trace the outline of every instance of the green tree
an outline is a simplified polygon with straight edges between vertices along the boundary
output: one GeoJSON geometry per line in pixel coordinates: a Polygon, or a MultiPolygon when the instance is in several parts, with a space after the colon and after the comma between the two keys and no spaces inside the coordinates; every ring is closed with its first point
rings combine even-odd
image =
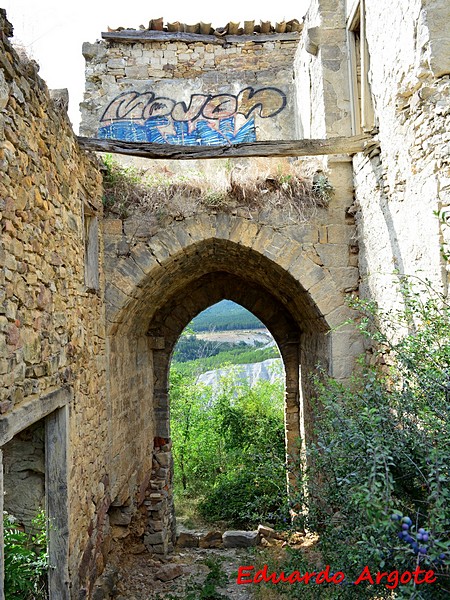
{"type": "Polygon", "coordinates": [[[211,402],[212,391],[210,387],[198,383],[194,376],[184,376],[173,366],[170,375],[171,425],[171,433],[174,444],[173,449],[176,484],[181,482],[183,490],[188,490],[192,493],[196,493],[206,482],[211,480],[215,473],[220,467],[220,444],[213,421],[214,415],[208,408],[211,402]]]}
{"type": "Polygon", "coordinates": [[[276,382],[260,381],[253,387],[238,377],[238,368],[232,369],[222,378],[215,395],[210,387],[200,385],[193,379],[182,375],[175,364],[171,371],[172,434],[174,442],[175,475],[184,489],[203,498],[200,507],[201,515],[210,520],[224,520],[237,525],[253,525],[261,521],[276,521],[287,516],[286,480],[283,407],[284,397],[282,379],[276,382]]]}

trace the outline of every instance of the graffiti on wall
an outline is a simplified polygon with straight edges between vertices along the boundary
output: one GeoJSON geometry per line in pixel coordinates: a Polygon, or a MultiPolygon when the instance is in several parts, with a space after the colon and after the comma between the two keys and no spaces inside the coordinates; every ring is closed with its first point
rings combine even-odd
{"type": "Polygon", "coordinates": [[[220,145],[256,141],[255,117],[266,118],[274,117],[284,109],[287,103],[286,95],[276,87],[266,87],[255,90],[251,87],[246,87],[237,94],[192,94],[188,105],[184,102],[177,102],[171,98],[158,96],[152,91],[141,93],[134,91],[124,92],[111,101],[102,115],[98,132],[99,138],[118,139],[128,141],[191,145],[220,145]]]}

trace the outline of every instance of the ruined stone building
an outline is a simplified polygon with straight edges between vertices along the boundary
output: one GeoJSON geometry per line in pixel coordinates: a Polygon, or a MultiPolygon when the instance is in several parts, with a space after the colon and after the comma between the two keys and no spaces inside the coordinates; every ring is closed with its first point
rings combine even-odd
{"type": "MultiPolygon", "coordinates": [[[[26,520],[45,499],[52,526],[49,533],[50,562],[49,587],[52,600],[91,598],[115,540],[136,527],[150,552],[169,553],[173,542],[168,376],[171,353],[182,330],[197,313],[225,297],[244,305],[265,323],[279,345],[286,369],[286,431],[288,451],[293,451],[299,435],[308,443],[311,427],[309,375],[320,362],[336,379],[347,379],[364,345],[352,325],[339,326],[354,315],[345,300],[355,291],[389,308],[398,301],[394,273],[420,275],[445,292],[449,268],[441,249],[449,242],[450,54],[448,28],[450,5],[444,0],[312,0],[302,27],[279,25],[278,31],[244,30],[189,33],[165,30],[108,32],[100,42],[85,43],[86,81],[82,136],[202,147],[276,140],[329,139],[366,139],[355,152],[342,150],[304,161],[334,188],[329,201],[297,220],[279,204],[232,211],[200,204],[187,215],[103,217],[101,161],[81,148],[65,114],[37,74],[36,63],[18,55],[8,39],[11,28],[3,15],[0,24],[0,266],[0,444],[3,460],[0,500],[26,520]]],[[[222,173],[229,165],[212,160],[201,163],[201,170],[222,173]]],[[[177,162],[180,172],[190,166],[177,162]]]]}

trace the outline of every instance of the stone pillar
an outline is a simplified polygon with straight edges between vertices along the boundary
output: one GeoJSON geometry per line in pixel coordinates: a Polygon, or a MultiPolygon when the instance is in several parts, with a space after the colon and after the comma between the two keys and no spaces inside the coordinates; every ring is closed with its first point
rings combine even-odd
{"type": "Polygon", "coordinates": [[[173,551],[176,533],[176,525],[174,512],[173,489],[173,471],[172,442],[169,438],[155,437],[153,453],[152,475],[144,503],[148,512],[148,522],[147,531],[144,537],[144,543],[148,551],[155,554],[165,555],[173,551]]]}
{"type": "Polygon", "coordinates": [[[299,457],[299,448],[300,440],[303,447],[305,442],[301,424],[301,418],[302,412],[300,388],[299,373],[299,340],[295,339],[288,342],[280,348],[285,368],[286,381],[285,402],[285,433],[286,455],[287,477],[288,493],[291,501],[294,499],[298,485],[298,480],[296,474],[299,457]]]}

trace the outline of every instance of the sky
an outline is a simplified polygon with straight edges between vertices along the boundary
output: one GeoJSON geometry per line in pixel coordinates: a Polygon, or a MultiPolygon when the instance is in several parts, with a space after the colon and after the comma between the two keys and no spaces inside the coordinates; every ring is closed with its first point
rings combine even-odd
{"type": "Polygon", "coordinates": [[[229,0],[215,4],[202,0],[174,1],[152,5],[151,1],[137,0],[125,2],[117,0],[79,0],[75,3],[62,0],[2,0],[1,5],[6,9],[8,18],[14,26],[14,43],[19,43],[26,47],[28,55],[40,64],[40,74],[51,89],[69,88],[69,116],[77,133],[79,124],[79,104],[82,100],[84,85],[84,60],[81,51],[83,41],[95,42],[108,27],[115,28],[120,26],[138,28],[141,24],[148,26],[149,20],[163,17],[165,21],[180,21],[191,25],[200,21],[208,22],[217,27],[224,26],[230,21],[255,20],[256,24],[261,20],[281,21],[296,18],[301,20],[307,9],[310,0],[281,0],[274,2],[255,0],[229,0]]]}

